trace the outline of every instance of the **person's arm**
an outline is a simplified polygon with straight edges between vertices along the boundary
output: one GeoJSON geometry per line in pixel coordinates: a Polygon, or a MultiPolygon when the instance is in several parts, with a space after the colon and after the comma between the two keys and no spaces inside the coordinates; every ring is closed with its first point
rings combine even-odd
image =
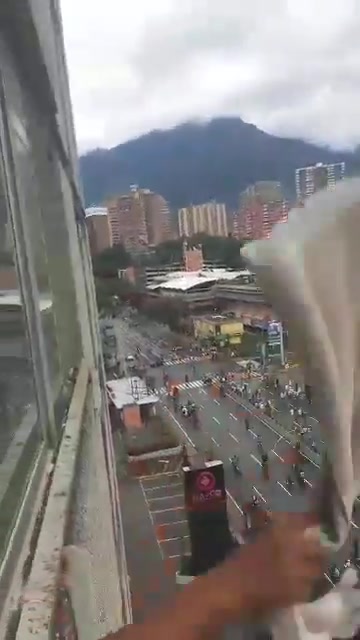
{"type": "Polygon", "coordinates": [[[143,623],[130,625],[111,635],[106,636],[103,640],[185,640],[208,640],[219,634],[225,625],[235,622],[258,620],[263,616],[270,615],[274,610],[285,608],[295,603],[305,602],[311,593],[314,582],[321,575],[323,568],[324,553],[320,546],[319,537],[305,536],[306,517],[293,513],[284,523],[271,526],[252,544],[244,545],[222,564],[205,575],[197,578],[174,597],[172,603],[161,608],[143,623]]]}
{"type": "MultiPolygon", "coordinates": [[[[183,589],[171,602],[143,623],[130,625],[107,637],[103,640],[209,640],[214,636],[217,636],[228,621],[228,613],[222,606],[222,599],[219,593],[221,586],[217,580],[217,570],[197,578],[183,589]]],[[[238,615],[239,619],[245,618],[247,612],[242,610],[241,601],[246,602],[238,592],[238,615]]]]}

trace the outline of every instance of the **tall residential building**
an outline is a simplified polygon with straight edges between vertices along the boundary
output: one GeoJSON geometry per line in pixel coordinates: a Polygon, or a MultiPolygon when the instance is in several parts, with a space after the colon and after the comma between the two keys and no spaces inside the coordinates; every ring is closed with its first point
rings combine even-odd
{"type": "Polygon", "coordinates": [[[237,231],[239,239],[260,239],[269,237],[275,224],[287,221],[289,208],[288,204],[284,198],[280,183],[271,181],[260,181],[244,190],[240,196],[239,211],[238,216],[237,231]]]}
{"type": "Polygon", "coordinates": [[[111,233],[112,244],[123,244],[130,251],[142,251],[150,245],[155,245],[171,238],[170,210],[166,201],[162,196],[145,189],[140,189],[134,184],[128,194],[116,197],[107,203],[111,233]]]}
{"type": "Polygon", "coordinates": [[[142,190],[142,197],[144,198],[146,226],[147,226],[148,242],[149,246],[155,246],[173,238],[173,234],[171,226],[171,216],[169,206],[164,197],[149,190],[142,190]]]}
{"type": "Polygon", "coordinates": [[[213,202],[197,205],[192,205],[179,209],[178,214],[179,237],[190,237],[198,233],[204,233],[211,236],[221,236],[226,237],[228,234],[228,228],[226,210],[225,204],[213,202]]]}
{"type": "MultiPolygon", "coordinates": [[[[87,615],[94,637],[102,637],[131,621],[130,599],[116,475],[116,464],[111,434],[90,257],[80,185],[60,12],[58,0],[2,0],[0,11],[0,310],[0,512],[0,637],[25,640],[35,637],[43,640],[64,635],[57,623],[64,621],[64,606],[71,625],[71,614],[59,582],[64,544],[81,547],[79,563],[70,562],[71,581],[77,591],[76,626],[85,626],[87,615]]],[[[74,637],[88,637],[86,628],[79,634],[64,631],[74,637]]]]}
{"type": "Polygon", "coordinates": [[[144,201],[137,187],[133,187],[129,194],[118,196],[107,203],[107,207],[109,214],[109,220],[111,231],[112,245],[123,244],[128,251],[137,251],[142,250],[148,246],[148,236],[146,222],[145,206],[144,201]]]}
{"type": "Polygon", "coordinates": [[[314,165],[301,168],[298,168],[295,172],[296,193],[297,199],[300,202],[304,201],[305,199],[321,189],[332,189],[338,181],[342,180],[345,176],[345,162],[338,162],[340,163],[328,164],[318,163],[314,165]]]}
{"type": "Polygon", "coordinates": [[[86,210],[86,226],[87,226],[91,255],[94,256],[100,253],[106,249],[112,246],[111,237],[111,231],[109,222],[108,211],[106,208],[100,207],[92,207],[87,209],[86,210]]]}

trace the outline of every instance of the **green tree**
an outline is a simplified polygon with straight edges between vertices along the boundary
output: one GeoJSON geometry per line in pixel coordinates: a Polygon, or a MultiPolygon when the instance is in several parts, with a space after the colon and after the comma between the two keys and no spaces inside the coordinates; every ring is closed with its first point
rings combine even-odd
{"type": "MultiPolygon", "coordinates": [[[[188,240],[189,248],[201,244],[205,261],[213,262],[224,265],[229,268],[237,269],[244,268],[245,264],[240,252],[243,245],[240,241],[231,236],[225,237],[209,236],[205,234],[196,234],[188,240]]],[[[183,253],[183,239],[178,239],[159,244],[155,249],[154,263],[158,265],[169,264],[182,261],[183,253]]]]}
{"type": "Polygon", "coordinates": [[[116,277],[118,270],[124,269],[132,265],[132,257],[126,250],[123,245],[116,245],[105,250],[100,254],[93,257],[93,270],[95,277],[106,278],[116,277]]]}
{"type": "Polygon", "coordinates": [[[158,265],[162,265],[180,262],[182,261],[183,253],[183,239],[178,239],[176,240],[170,240],[160,244],[155,247],[155,260],[158,265]]]}

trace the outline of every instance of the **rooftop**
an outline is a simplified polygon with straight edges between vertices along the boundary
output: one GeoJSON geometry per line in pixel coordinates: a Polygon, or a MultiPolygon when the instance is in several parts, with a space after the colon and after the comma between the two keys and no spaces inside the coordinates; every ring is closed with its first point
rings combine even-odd
{"type": "Polygon", "coordinates": [[[147,287],[151,290],[162,289],[168,289],[184,291],[188,290],[198,285],[225,280],[234,280],[239,277],[244,276],[250,276],[251,272],[247,270],[236,271],[232,271],[225,269],[208,269],[191,272],[180,271],[169,274],[157,282],[147,287]]]}
{"type": "Polygon", "coordinates": [[[205,315],[198,318],[200,321],[204,321],[212,323],[219,323],[226,322],[231,323],[242,322],[241,317],[234,316],[232,317],[224,315],[205,315]]]}
{"type": "Polygon", "coordinates": [[[112,401],[117,409],[121,409],[127,406],[152,404],[157,403],[159,399],[157,395],[149,393],[145,381],[137,376],[133,376],[133,377],[111,380],[106,383],[108,393],[112,401]]]}
{"type": "Polygon", "coordinates": [[[107,216],[108,212],[107,208],[103,207],[90,207],[85,210],[86,217],[99,216],[107,216]]]}

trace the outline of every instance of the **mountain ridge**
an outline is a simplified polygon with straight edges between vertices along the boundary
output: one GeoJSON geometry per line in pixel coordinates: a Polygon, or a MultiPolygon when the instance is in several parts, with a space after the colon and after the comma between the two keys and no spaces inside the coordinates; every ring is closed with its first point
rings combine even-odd
{"type": "Polygon", "coordinates": [[[346,161],[347,173],[351,175],[360,171],[360,156],[358,148],[354,153],[337,151],[297,139],[279,137],[266,133],[254,125],[237,118],[216,118],[205,123],[188,122],[167,130],[158,129],[109,149],[97,148],[80,157],[80,168],[87,206],[101,204],[112,196],[128,191],[131,184],[150,189],[164,196],[174,209],[215,199],[231,208],[236,208],[240,192],[250,184],[259,180],[276,180],[282,183],[289,199],[293,198],[295,187],[295,169],[320,162],[324,163],[346,161]]]}

